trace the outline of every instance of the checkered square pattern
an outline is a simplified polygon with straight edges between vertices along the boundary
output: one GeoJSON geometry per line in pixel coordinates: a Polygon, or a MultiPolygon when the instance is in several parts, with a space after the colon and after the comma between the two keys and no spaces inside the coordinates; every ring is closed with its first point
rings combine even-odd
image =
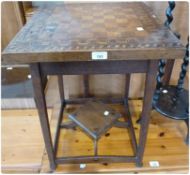
{"type": "Polygon", "coordinates": [[[125,50],[133,48],[157,48],[164,47],[181,46],[176,39],[176,38],[169,34],[167,29],[160,24],[158,20],[152,16],[153,12],[143,3],[139,2],[122,2],[118,3],[114,2],[112,3],[71,3],[52,6],[42,10],[33,17],[26,25],[7,48],[7,52],[50,52],[83,51],[88,50],[92,51],[101,49],[106,50],[125,50]],[[139,31],[136,29],[139,27],[144,30],[139,31]]]}

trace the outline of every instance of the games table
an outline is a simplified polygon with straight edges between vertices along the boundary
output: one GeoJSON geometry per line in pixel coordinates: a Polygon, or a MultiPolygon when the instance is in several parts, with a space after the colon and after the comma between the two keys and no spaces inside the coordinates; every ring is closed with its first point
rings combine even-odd
{"type": "MultiPolygon", "coordinates": [[[[135,2],[75,3],[67,3],[59,2],[41,8],[21,30],[2,53],[2,64],[29,64],[31,70],[36,106],[38,110],[44,141],[50,164],[51,169],[55,169],[57,164],[69,163],[112,162],[134,162],[137,166],[141,166],[144,152],[147,135],[150,113],[152,106],[152,98],[154,93],[157,70],[159,59],[163,58],[167,60],[183,58],[185,49],[184,47],[171,31],[161,23],[151,9],[145,4],[141,2],[135,2]],[[126,74],[126,93],[124,97],[120,99],[102,99],[106,103],[123,103],[128,111],[128,100],[129,78],[131,73],[145,73],[146,77],[141,118],[141,127],[138,141],[133,140],[134,156],[120,156],[114,155],[106,156],[102,155],[70,157],[56,157],[57,146],[64,108],[68,104],[82,104],[89,99],[87,92],[86,98],[76,99],[64,99],[62,75],[84,75],[85,79],[85,88],[88,89],[88,83],[87,79],[90,74],[126,74]],[[59,80],[59,90],[62,101],[55,140],[53,142],[51,137],[44,91],[48,75],[57,75],[59,80]]],[[[133,130],[132,123],[129,127],[133,130]]]]}

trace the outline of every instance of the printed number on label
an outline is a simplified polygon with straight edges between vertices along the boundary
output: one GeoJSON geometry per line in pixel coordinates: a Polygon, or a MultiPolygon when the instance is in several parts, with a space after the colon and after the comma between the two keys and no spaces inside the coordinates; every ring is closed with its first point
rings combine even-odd
{"type": "Polygon", "coordinates": [[[107,52],[92,52],[92,60],[102,60],[107,59],[108,56],[107,52]]]}

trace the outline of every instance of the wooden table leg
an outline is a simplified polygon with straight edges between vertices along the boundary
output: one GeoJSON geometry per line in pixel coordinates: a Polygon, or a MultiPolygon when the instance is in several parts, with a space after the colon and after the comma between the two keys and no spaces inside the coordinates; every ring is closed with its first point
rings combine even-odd
{"type": "Polygon", "coordinates": [[[40,69],[40,65],[37,63],[33,63],[35,64],[30,64],[30,68],[31,72],[33,85],[34,93],[35,98],[36,106],[38,110],[39,117],[43,135],[44,140],[46,149],[50,163],[50,167],[53,171],[56,167],[55,158],[54,156],[55,156],[53,148],[52,140],[51,138],[49,122],[48,117],[46,104],[44,91],[41,73],[40,69]]]}
{"type": "Polygon", "coordinates": [[[89,97],[89,76],[90,75],[87,74],[83,75],[83,79],[84,89],[84,97],[87,97],[85,98],[89,97]]]}
{"type": "Polygon", "coordinates": [[[125,92],[124,97],[125,101],[124,101],[126,113],[127,114],[125,118],[126,121],[130,123],[129,124],[128,131],[131,139],[130,140],[133,147],[134,154],[136,155],[137,147],[136,138],[133,125],[132,123],[131,116],[129,108],[128,99],[129,101],[129,97],[130,81],[131,76],[130,74],[126,74],[125,77],[125,92]]]}
{"type": "Polygon", "coordinates": [[[173,68],[175,61],[174,59],[170,60],[167,60],[166,66],[165,67],[165,71],[163,79],[163,85],[169,85],[169,84],[171,77],[173,68]]]}
{"type": "Polygon", "coordinates": [[[137,154],[136,165],[140,167],[141,165],[142,167],[142,161],[145,147],[147,135],[149,122],[151,109],[152,109],[152,100],[155,88],[156,78],[158,63],[158,61],[156,60],[152,60],[149,64],[148,70],[146,75],[145,88],[143,103],[143,107],[141,117],[141,125],[139,137],[139,141],[138,145],[137,154]]]}
{"type": "Polygon", "coordinates": [[[124,93],[125,97],[124,97],[127,101],[129,97],[130,81],[131,75],[130,74],[126,74],[125,77],[125,95],[124,93]]]}
{"type": "Polygon", "coordinates": [[[58,75],[58,86],[61,103],[62,102],[65,100],[64,91],[63,78],[63,76],[62,75],[58,75]]]}

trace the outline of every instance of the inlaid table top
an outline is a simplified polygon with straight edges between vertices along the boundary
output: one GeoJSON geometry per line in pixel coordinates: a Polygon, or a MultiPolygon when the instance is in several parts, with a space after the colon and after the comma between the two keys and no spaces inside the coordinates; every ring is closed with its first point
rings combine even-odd
{"type": "Polygon", "coordinates": [[[87,3],[66,3],[68,4],[62,3],[51,5],[39,10],[38,11],[9,44],[2,54],[2,64],[19,64],[37,62],[48,62],[71,61],[88,61],[92,60],[92,52],[98,51],[103,51],[107,52],[107,59],[109,60],[160,59],[160,58],[171,59],[182,58],[184,54],[184,47],[169,29],[163,26],[163,24],[159,22],[158,18],[151,10],[148,6],[141,2],[121,2],[87,3]]]}

